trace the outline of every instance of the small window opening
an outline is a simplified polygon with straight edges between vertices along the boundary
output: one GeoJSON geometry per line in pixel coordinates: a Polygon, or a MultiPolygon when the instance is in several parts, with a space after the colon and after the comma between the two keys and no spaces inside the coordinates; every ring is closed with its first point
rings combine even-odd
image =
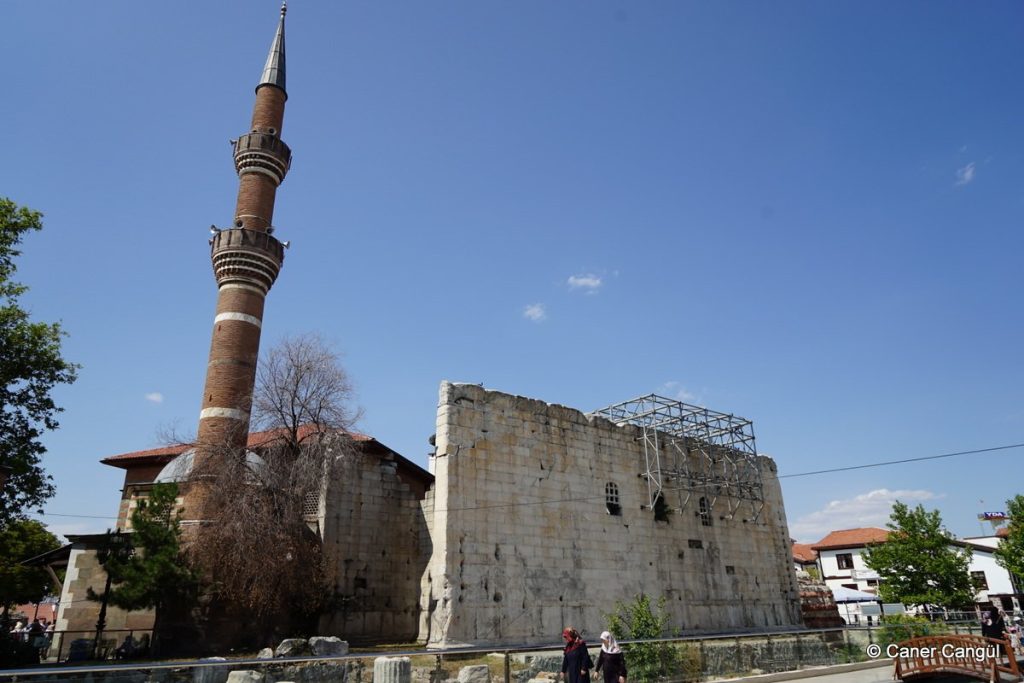
{"type": "Polygon", "coordinates": [[[303,500],[302,513],[304,518],[315,518],[319,517],[320,505],[320,497],[318,492],[308,492],[303,500]]]}
{"type": "Polygon", "coordinates": [[[734,575],[735,573],[735,566],[727,565],[725,569],[727,575],[734,575]]]}
{"type": "Polygon", "coordinates": [[[608,482],[605,487],[606,509],[607,513],[614,516],[621,516],[621,506],[618,486],[613,482],[608,482]]]}
{"type": "Polygon", "coordinates": [[[694,549],[702,549],[703,547],[702,540],[698,539],[689,539],[688,544],[689,548],[694,549]]]}
{"type": "Polygon", "coordinates": [[[709,506],[706,498],[702,497],[699,500],[699,514],[702,525],[708,527],[712,526],[712,519],[709,506]]]}
{"type": "Polygon", "coordinates": [[[654,512],[654,517],[656,521],[660,521],[669,522],[669,508],[664,499],[663,495],[659,493],[656,498],[653,506],[654,512]]]}

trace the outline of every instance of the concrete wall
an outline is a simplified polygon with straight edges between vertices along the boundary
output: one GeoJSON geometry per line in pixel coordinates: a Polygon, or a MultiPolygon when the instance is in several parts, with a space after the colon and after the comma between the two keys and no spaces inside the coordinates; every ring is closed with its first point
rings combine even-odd
{"type": "Polygon", "coordinates": [[[724,498],[713,511],[711,527],[702,525],[694,500],[682,513],[671,514],[668,521],[656,521],[651,510],[640,508],[648,502],[647,482],[637,475],[645,469],[639,431],[560,406],[486,390],[478,386],[446,383],[441,386],[437,422],[431,540],[433,553],[423,578],[420,638],[435,647],[465,643],[521,643],[557,641],[562,627],[571,624],[594,636],[603,629],[615,602],[643,592],[652,597],[666,597],[674,626],[685,632],[759,629],[801,624],[788,532],[773,460],[759,457],[766,503],[758,522],[723,519],[724,498]],[[619,486],[621,517],[606,512],[605,487],[609,481],[619,486]]]}
{"type": "Polygon", "coordinates": [[[343,456],[339,461],[325,495],[322,521],[324,552],[334,577],[335,603],[333,610],[320,620],[320,635],[337,635],[350,641],[371,640],[413,640],[418,632],[420,581],[429,553],[422,550],[422,538],[429,538],[421,505],[425,484],[403,474],[399,464],[382,449],[383,454],[356,452],[343,456]]]}

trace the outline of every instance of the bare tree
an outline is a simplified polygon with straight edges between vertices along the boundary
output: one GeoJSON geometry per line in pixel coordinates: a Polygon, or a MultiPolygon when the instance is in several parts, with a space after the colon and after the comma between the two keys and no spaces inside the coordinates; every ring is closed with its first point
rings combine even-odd
{"type": "Polygon", "coordinates": [[[252,404],[252,429],[247,452],[231,446],[216,446],[192,470],[188,479],[204,489],[201,520],[188,549],[191,560],[211,581],[215,594],[229,604],[244,609],[259,621],[285,627],[280,615],[300,617],[315,613],[329,593],[325,579],[328,573],[314,519],[334,463],[354,448],[350,431],[359,414],[352,406],[353,390],[337,354],[315,334],[288,338],[264,354],[259,366],[252,404]]]}

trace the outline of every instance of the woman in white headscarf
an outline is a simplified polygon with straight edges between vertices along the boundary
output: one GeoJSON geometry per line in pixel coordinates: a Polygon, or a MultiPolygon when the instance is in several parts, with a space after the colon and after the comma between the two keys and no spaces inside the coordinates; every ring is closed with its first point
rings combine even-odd
{"type": "Polygon", "coordinates": [[[625,660],[622,652],[614,636],[608,630],[601,633],[602,646],[595,668],[596,672],[603,672],[604,683],[626,683],[627,671],[625,660]]]}

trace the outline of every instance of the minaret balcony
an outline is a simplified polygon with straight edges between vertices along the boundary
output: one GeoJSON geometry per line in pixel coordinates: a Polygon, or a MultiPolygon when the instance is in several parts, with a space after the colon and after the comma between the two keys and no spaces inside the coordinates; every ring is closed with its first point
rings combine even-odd
{"type": "Polygon", "coordinates": [[[291,162],[291,152],[289,147],[276,135],[265,132],[254,131],[239,137],[234,143],[234,158],[236,170],[240,176],[246,173],[261,173],[274,179],[276,185],[280,185],[289,169],[291,162]]]}
{"type": "Polygon", "coordinates": [[[284,258],[284,244],[266,232],[238,228],[221,230],[215,234],[211,240],[211,257],[215,276],[219,286],[229,283],[243,284],[258,288],[265,294],[269,291],[280,271],[284,258]]]}

